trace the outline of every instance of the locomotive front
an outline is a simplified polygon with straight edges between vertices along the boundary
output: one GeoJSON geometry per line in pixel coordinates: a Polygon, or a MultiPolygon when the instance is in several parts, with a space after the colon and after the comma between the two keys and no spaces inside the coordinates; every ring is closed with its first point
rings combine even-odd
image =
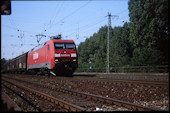
{"type": "Polygon", "coordinates": [[[55,55],[54,53],[55,59],[55,67],[53,67],[53,72],[55,72],[57,74],[64,74],[68,76],[68,75],[72,75],[75,70],[78,66],[78,60],[77,62],[78,58],[77,57],[76,46],[73,40],[54,40],[54,49],[55,55]]]}

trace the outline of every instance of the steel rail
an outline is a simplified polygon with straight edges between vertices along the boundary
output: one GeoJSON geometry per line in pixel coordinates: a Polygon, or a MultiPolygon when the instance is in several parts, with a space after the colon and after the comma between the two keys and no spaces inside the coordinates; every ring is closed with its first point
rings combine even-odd
{"type": "Polygon", "coordinates": [[[62,91],[63,89],[65,93],[66,92],[75,93],[75,94],[80,96],[81,95],[83,97],[90,98],[94,100],[99,100],[97,101],[105,102],[110,104],[114,104],[122,107],[128,108],[129,110],[136,111],[163,111],[163,110],[151,107],[148,107],[137,104],[124,101],[111,98],[97,95],[93,94],[91,94],[83,92],[75,91],[62,88],[62,91]]]}
{"type": "MultiPolygon", "coordinates": [[[[168,82],[156,81],[158,82],[154,81],[149,81],[139,80],[135,80],[121,79],[116,79],[110,78],[112,79],[108,78],[110,79],[106,78],[99,78],[99,80],[102,80],[97,82],[104,83],[105,82],[104,79],[107,79],[115,83],[115,82],[118,83],[122,83],[120,82],[131,84],[136,84],[147,85],[160,86],[168,86],[169,83],[168,82]]],[[[86,81],[92,82],[94,81],[88,80],[86,81]]]]}
{"type": "Polygon", "coordinates": [[[116,83],[114,82],[118,83],[122,83],[120,82],[127,83],[132,84],[130,83],[139,84],[146,85],[161,86],[169,86],[169,82],[167,81],[157,81],[151,80],[153,81],[147,80],[149,81],[143,80],[137,80],[127,79],[123,78],[125,79],[115,78],[100,77],[94,77],[90,79],[88,78],[82,78],[84,79],[80,78],[76,78],[79,79],[81,81],[85,81],[85,80],[89,82],[93,82],[91,83],[95,82],[102,83],[111,82],[116,83]],[[106,80],[108,81],[105,81],[106,80]]]}
{"type": "Polygon", "coordinates": [[[87,109],[81,107],[76,105],[71,104],[62,100],[56,98],[46,94],[35,90],[24,86],[22,86],[18,84],[12,82],[3,78],[1,79],[7,82],[20,88],[28,91],[31,92],[36,95],[41,97],[42,98],[43,98],[55,103],[56,104],[57,104],[63,107],[69,111],[87,111],[87,109]]]}

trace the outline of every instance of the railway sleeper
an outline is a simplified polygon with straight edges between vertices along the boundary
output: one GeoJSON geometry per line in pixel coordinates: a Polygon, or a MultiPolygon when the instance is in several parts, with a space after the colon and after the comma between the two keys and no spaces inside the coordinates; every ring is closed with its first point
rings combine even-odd
{"type": "Polygon", "coordinates": [[[112,104],[113,102],[110,100],[105,100],[106,103],[112,104]]]}
{"type": "Polygon", "coordinates": [[[51,100],[48,96],[47,99],[49,102],[51,100]]]}
{"type": "Polygon", "coordinates": [[[53,103],[54,103],[56,102],[52,99],[49,100],[53,103]]]}
{"type": "Polygon", "coordinates": [[[87,94],[87,99],[92,99],[92,97],[88,95],[87,94]]]}
{"type": "Polygon", "coordinates": [[[116,105],[119,106],[123,106],[123,104],[119,102],[112,102],[116,105]]]}
{"type": "Polygon", "coordinates": [[[94,100],[98,100],[98,98],[93,96],[92,99],[94,100]]]}
{"type": "Polygon", "coordinates": [[[68,94],[74,95],[73,94],[73,92],[68,92],[67,90],[68,94]]]}
{"type": "Polygon", "coordinates": [[[62,102],[58,102],[58,103],[61,107],[65,107],[63,103],[62,102]]]}
{"type": "Polygon", "coordinates": [[[88,97],[86,95],[82,94],[82,97],[84,98],[88,97]]]}
{"type": "Polygon", "coordinates": [[[99,98],[99,101],[104,102],[105,102],[105,99],[99,98]]]}
{"type": "Polygon", "coordinates": [[[63,107],[67,109],[70,110],[70,107],[67,105],[66,105],[63,107]]]}

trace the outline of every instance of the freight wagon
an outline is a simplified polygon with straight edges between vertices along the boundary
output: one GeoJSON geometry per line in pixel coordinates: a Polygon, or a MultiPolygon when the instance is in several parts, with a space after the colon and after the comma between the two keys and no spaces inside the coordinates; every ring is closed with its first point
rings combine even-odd
{"type": "Polygon", "coordinates": [[[8,61],[4,64],[4,70],[5,72],[16,73],[25,73],[27,68],[27,58],[28,52],[25,52],[27,53],[23,53],[22,55],[17,56],[17,57],[12,59],[8,61]]]}

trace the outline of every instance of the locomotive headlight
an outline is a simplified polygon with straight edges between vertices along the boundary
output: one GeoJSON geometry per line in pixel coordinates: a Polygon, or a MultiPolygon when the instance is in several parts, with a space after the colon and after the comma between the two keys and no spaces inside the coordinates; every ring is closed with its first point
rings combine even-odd
{"type": "Polygon", "coordinates": [[[71,57],[77,57],[77,54],[75,53],[71,53],[71,57]]]}
{"type": "Polygon", "coordinates": [[[55,57],[61,57],[61,55],[59,54],[55,54],[55,57]]]}
{"type": "Polygon", "coordinates": [[[56,62],[60,61],[58,60],[60,59],[55,59],[56,62]]]}
{"type": "Polygon", "coordinates": [[[77,59],[73,59],[74,63],[76,60],[77,59]]]}

